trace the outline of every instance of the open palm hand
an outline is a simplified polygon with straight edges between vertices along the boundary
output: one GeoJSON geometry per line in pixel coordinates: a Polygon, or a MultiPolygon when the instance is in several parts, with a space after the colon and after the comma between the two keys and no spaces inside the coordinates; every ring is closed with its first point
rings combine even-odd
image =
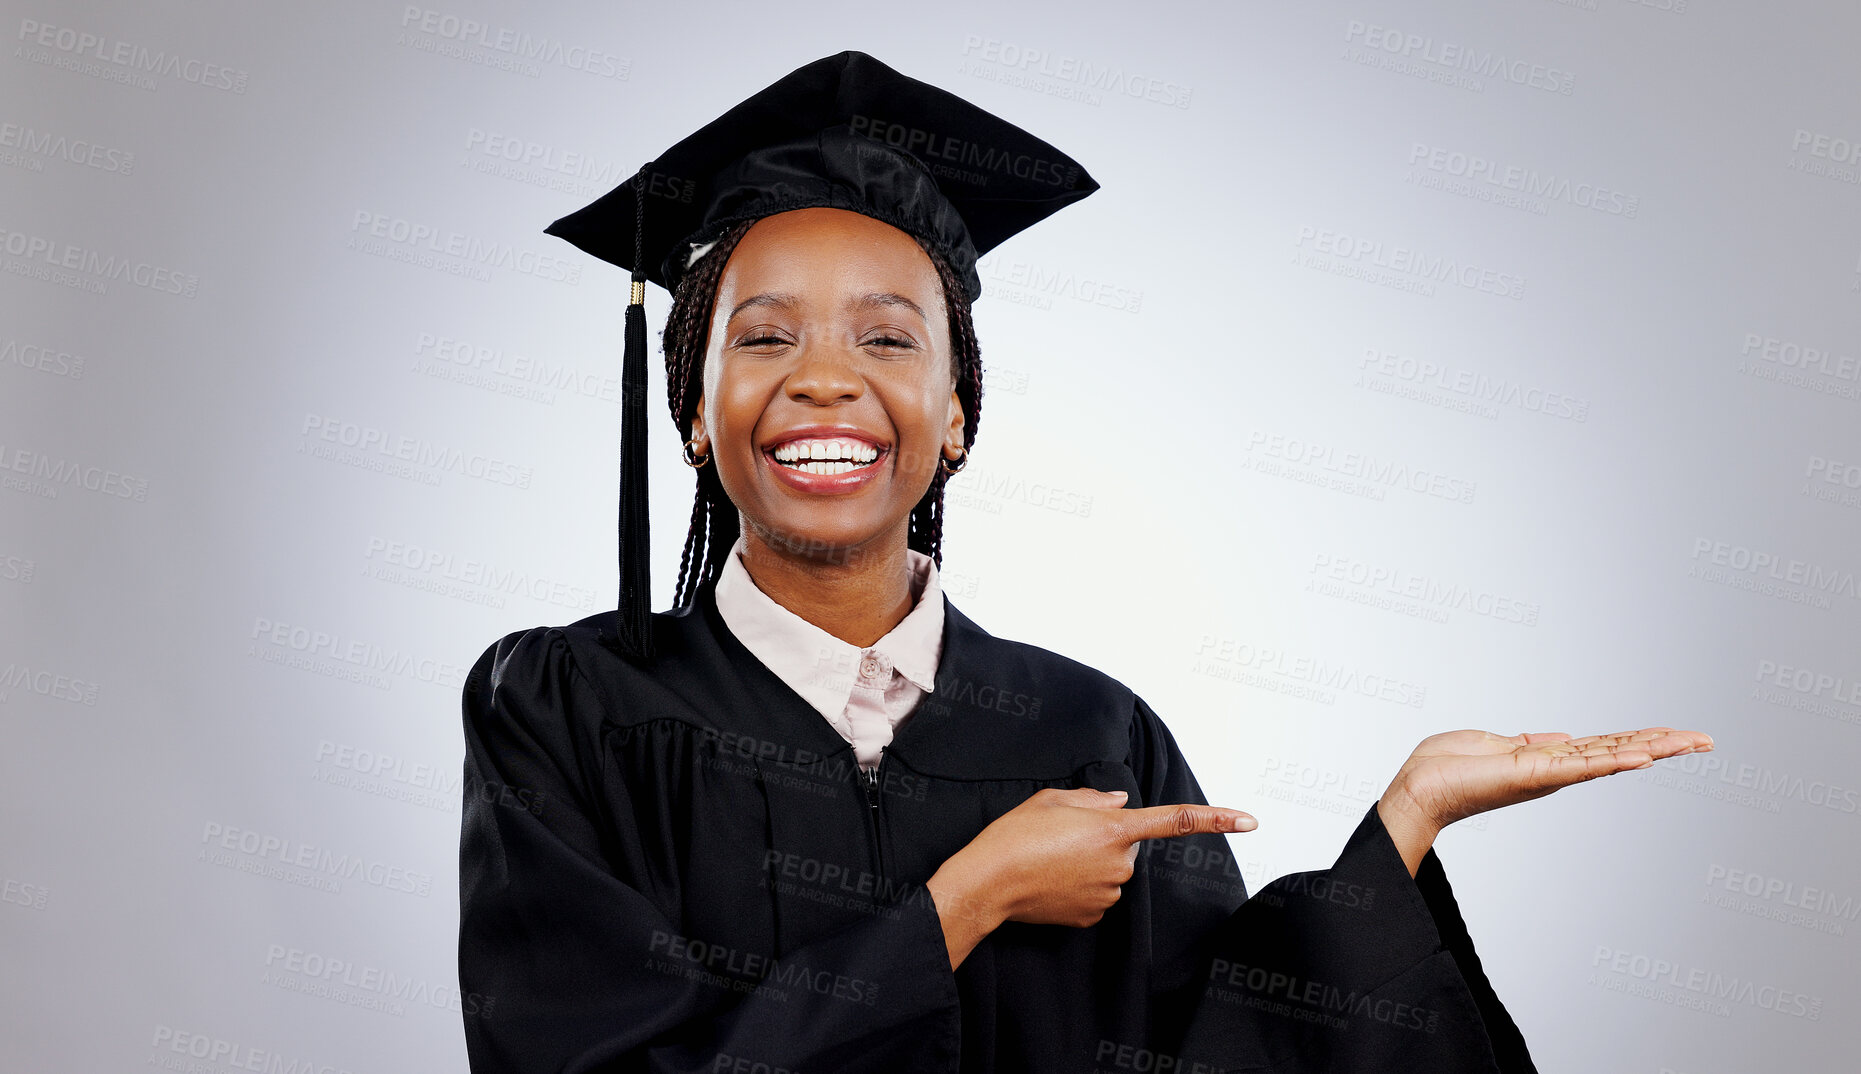
{"type": "Polygon", "coordinates": [[[1706,733],[1659,727],[1578,738],[1560,732],[1530,733],[1507,737],[1473,729],[1435,734],[1421,742],[1393,779],[1388,796],[1397,797],[1416,817],[1435,830],[1475,814],[1538,798],[1570,785],[1619,772],[1645,768],[1658,759],[1711,750],[1714,742],[1706,733]]]}

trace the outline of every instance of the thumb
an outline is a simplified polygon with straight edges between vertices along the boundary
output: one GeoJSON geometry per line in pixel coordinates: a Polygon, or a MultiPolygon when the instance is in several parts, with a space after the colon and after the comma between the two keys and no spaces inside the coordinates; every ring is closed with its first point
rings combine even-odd
{"type": "Polygon", "coordinates": [[[1093,808],[1122,808],[1130,798],[1127,791],[1106,791],[1085,787],[1069,789],[1063,792],[1069,799],[1068,804],[1080,807],[1093,808]]]}

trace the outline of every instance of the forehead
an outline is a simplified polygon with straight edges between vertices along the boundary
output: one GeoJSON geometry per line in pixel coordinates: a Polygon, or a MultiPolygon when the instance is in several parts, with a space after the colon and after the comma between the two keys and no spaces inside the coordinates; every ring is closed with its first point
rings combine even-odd
{"type": "Polygon", "coordinates": [[[898,228],[856,212],[830,208],[806,208],[764,217],[751,226],[732,252],[719,283],[719,308],[729,308],[721,299],[772,290],[830,300],[840,296],[891,290],[918,299],[929,311],[931,302],[942,307],[942,283],[929,256],[914,238],[898,228]]]}

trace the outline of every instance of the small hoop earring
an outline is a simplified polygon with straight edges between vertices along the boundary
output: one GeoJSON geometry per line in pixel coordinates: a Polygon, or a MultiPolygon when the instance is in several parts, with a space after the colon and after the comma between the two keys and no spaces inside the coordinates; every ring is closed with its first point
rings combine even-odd
{"type": "Polygon", "coordinates": [[[697,442],[696,438],[685,442],[682,451],[683,460],[686,465],[694,469],[702,468],[711,458],[710,454],[698,455],[694,452],[692,445],[697,442]]]}
{"type": "Polygon", "coordinates": [[[955,466],[951,465],[950,460],[940,457],[940,467],[945,475],[953,475],[959,472],[966,466],[969,452],[967,447],[956,461],[955,466]]]}

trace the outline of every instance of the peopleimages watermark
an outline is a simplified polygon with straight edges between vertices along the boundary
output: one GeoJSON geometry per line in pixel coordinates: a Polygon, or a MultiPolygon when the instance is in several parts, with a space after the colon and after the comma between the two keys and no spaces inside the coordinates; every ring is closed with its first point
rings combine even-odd
{"type": "MultiPolygon", "coordinates": [[[[468,152],[501,163],[521,166],[573,181],[572,187],[591,186],[607,189],[617,185],[634,174],[635,168],[618,159],[603,160],[583,151],[567,150],[512,135],[471,126],[467,133],[465,145],[468,152]]],[[[648,195],[688,203],[692,200],[696,184],[691,179],[673,180],[658,173],[648,173],[648,195]]]]}
{"type": "Polygon", "coordinates": [[[84,380],[87,357],[61,349],[57,345],[29,343],[9,338],[0,347],[0,364],[8,364],[58,377],[74,380],[84,380]]]}
{"type": "MultiPolygon", "coordinates": [[[[428,762],[415,762],[390,754],[323,739],[316,748],[313,775],[315,781],[378,796],[456,813],[461,805],[464,774],[450,765],[445,770],[428,762]]],[[[508,796],[489,789],[488,800],[491,804],[503,804],[540,813],[542,797],[525,790],[508,796]]]]}
{"type": "Polygon", "coordinates": [[[946,496],[951,502],[990,513],[1000,513],[1001,503],[1015,502],[1078,518],[1090,517],[1094,497],[1081,492],[1029,479],[1013,473],[984,467],[970,466],[946,488],[946,496]]]}
{"type": "Polygon", "coordinates": [[[1247,452],[1310,469],[1322,470],[1364,482],[1375,488],[1399,488],[1441,499],[1464,504],[1473,502],[1478,488],[1477,482],[1426,468],[1374,456],[1360,451],[1340,450],[1336,446],[1257,429],[1250,433],[1247,442],[1247,452]]]}
{"type": "Polygon", "coordinates": [[[157,263],[87,248],[35,233],[18,231],[0,222],[0,250],[10,257],[22,260],[4,262],[6,272],[78,289],[95,294],[108,294],[108,283],[123,282],[157,293],[192,299],[198,295],[200,276],[157,263]]]}
{"type": "Polygon", "coordinates": [[[1853,570],[1795,559],[1773,552],[1702,536],[1694,540],[1688,576],[1792,602],[1825,609],[1832,607],[1830,597],[1861,599],[1861,591],[1853,570]]]}
{"type": "Polygon", "coordinates": [[[1703,903],[1745,915],[1835,936],[1846,936],[1845,922],[1855,922],[1861,915],[1861,899],[1824,888],[1721,864],[1708,865],[1705,881],[1708,892],[1701,898],[1703,903]]]}
{"type": "Polygon", "coordinates": [[[277,943],[267,945],[261,982],[280,988],[396,1016],[404,1014],[404,1004],[430,1007],[469,1017],[492,1017],[495,999],[475,992],[463,992],[452,984],[440,983],[277,943]]]}
{"type": "Polygon", "coordinates": [[[1655,769],[1631,773],[1631,777],[1655,786],[1665,787],[1768,813],[1780,813],[1786,800],[1850,817],[1861,815],[1861,789],[1746,762],[1734,764],[1714,752],[1671,758],[1655,769]]]}
{"type": "Polygon", "coordinates": [[[397,647],[391,648],[350,635],[256,615],[249,636],[248,657],[388,690],[388,676],[405,677],[451,690],[462,689],[469,670],[461,664],[417,655],[397,647]]]}
{"type": "Polygon", "coordinates": [[[1479,155],[1414,141],[1408,153],[1408,164],[1418,165],[1428,171],[1544,201],[1561,202],[1605,214],[1633,218],[1639,214],[1640,196],[1621,192],[1594,182],[1499,162],[1479,155]]]}
{"type": "Polygon", "coordinates": [[[45,910],[48,904],[49,889],[43,885],[30,883],[7,877],[0,885],[0,903],[38,911],[45,910]]]}
{"type": "MultiPolygon", "coordinates": [[[[703,728],[696,735],[704,747],[694,763],[707,770],[757,780],[768,787],[795,791],[821,797],[833,797],[856,788],[863,794],[869,788],[881,796],[922,802],[928,798],[930,779],[891,766],[868,774],[860,769],[849,745],[825,754],[779,741],[731,731],[703,728]]],[[[622,743],[636,732],[636,728],[614,730],[622,743]]],[[[934,696],[925,699],[925,705],[935,705],[934,696]]]]}
{"type": "Polygon", "coordinates": [[[1048,160],[1025,153],[1012,153],[1000,146],[966,139],[948,133],[936,132],[880,117],[855,114],[847,121],[851,132],[910,152],[929,163],[934,161],[955,169],[974,169],[985,186],[989,172],[1065,189],[1075,186],[1081,171],[1076,164],[1048,160]]]}
{"type": "Polygon", "coordinates": [[[1021,260],[1007,258],[997,249],[977,260],[976,268],[988,295],[1020,305],[1051,310],[1054,298],[1064,298],[1111,311],[1136,314],[1141,311],[1143,293],[1140,289],[1076,273],[1068,269],[1056,269],[1021,260]]]}
{"type": "Polygon", "coordinates": [[[0,441],[0,487],[12,488],[48,499],[56,499],[62,490],[73,487],[108,497],[140,503],[147,500],[149,480],[106,467],[82,463],[0,441]]]}
{"type": "Polygon", "coordinates": [[[217,1071],[223,1068],[267,1074],[354,1074],[348,1067],[320,1062],[300,1054],[291,1054],[203,1032],[161,1024],[155,1027],[147,1065],[165,1069],[185,1069],[189,1071],[217,1071]],[[200,1060],[202,1065],[180,1066],[189,1059],[200,1060]]]}
{"type": "Polygon", "coordinates": [[[1399,607],[1388,605],[1389,600],[1403,601],[1436,622],[1446,622],[1449,611],[1466,611],[1497,621],[1537,627],[1541,608],[1539,604],[1484,589],[1450,582],[1402,569],[1339,555],[1318,553],[1310,570],[1306,590],[1329,596],[1343,596],[1350,591],[1380,600],[1367,599],[1355,601],[1400,611],[1399,607]]]}
{"type": "Polygon", "coordinates": [[[944,712],[954,705],[1032,720],[1039,720],[1044,702],[1043,696],[1019,690],[1020,682],[996,682],[964,678],[945,668],[936,674],[932,696],[944,712]]]}
{"type": "Polygon", "coordinates": [[[762,866],[777,893],[824,904],[894,918],[908,908],[936,911],[927,888],[895,877],[880,875],[867,870],[795,853],[772,849],[765,852],[762,866]]]}
{"type": "Polygon", "coordinates": [[[1436,293],[1436,285],[1447,284],[1476,292],[1514,300],[1523,300],[1527,282],[1522,276],[1460,259],[1324,228],[1303,225],[1296,234],[1295,249],[1306,252],[1297,262],[1305,267],[1429,297],[1436,293]]]}
{"type": "Polygon", "coordinates": [[[1348,44],[1395,59],[1472,77],[1492,79],[1566,96],[1574,92],[1575,74],[1557,67],[1508,56],[1497,50],[1472,47],[1456,42],[1353,19],[1347,22],[1345,39],[1348,44]]]}
{"type": "Polygon", "coordinates": [[[1615,976],[1591,977],[1591,981],[1608,990],[1631,994],[1671,1005],[1704,1011],[1720,1017],[1729,1017],[1731,1004],[1739,1004],[1810,1021],[1819,1021],[1825,1005],[1822,997],[1789,988],[1700,967],[1690,967],[1668,959],[1597,944],[1592,957],[1591,968],[1615,976]]]}
{"type": "Polygon", "coordinates": [[[1127,71],[1123,67],[1100,63],[971,33],[965,36],[963,46],[965,65],[958,69],[989,79],[1095,105],[1101,103],[1099,92],[1185,109],[1191,104],[1193,88],[1186,84],[1127,71]],[[981,67],[981,63],[992,64],[993,70],[981,67]]]}
{"type": "Polygon", "coordinates": [[[133,173],[136,157],[133,151],[102,144],[91,140],[38,129],[26,124],[0,121],[0,163],[16,164],[30,160],[53,159],[103,172],[127,175],[133,173]],[[18,160],[7,160],[8,156],[17,156],[18,160]]]}
{"type": "Polygon", "coordinates": [[[648,968],[689,976],[695,980],[743,993],[764,992],[784,1002],[787,992],[805,991],[870,1007],[877,1005],[880,984],[830,969],[815,969],[804,963],[655,929],[649,940],[649,950],[648,968]]]}
{"type": "Polygon", "coordinates": [[[416,5],[405,5],[400,18],[401,36],[396,43],[445,56],[536,77],[539,71],[532,62],[615,80],[627,80],[631,74],[631,59],[582,43],[570,43],[416,5]]]}
{"type": "Polygon", "coordinates": [[[1737,366],[1738,372],[1762,380],[1771,381],[1814,393],[1845,399],[1861,399],[1861,359],[1852,354],[1840,354],[1827,348],[1806,345],[1797,341],[1755,333],[1745,333],[1737,366]]]}
{"type": "Polygon", "coordinates": [[[1238,902],[1248,896],[1241,864],[1226,847],[1225,843],[1210,846],[1205,843],[1174,838],[1159,838],[1142,841],[1138,863],[1145,875],[1159,883],[1217,893],[1238,902]]]}
{"type": "Polygon", "coordinates": [[[1488,418],[1497,418],[1501,407],[1582,423],[1588,420],[1590,405],[1589,400],[1499,376],[1493,376],[1430,359],[1407,356],[1368,347],[1359,359],[1356,385],[1488,418]]]}
{"type": "Polygon", "coordinates": [[[448,335],[423,331],[416,335],[412,371],[428,377],[552,406],[560,393],[615,404],[621,401],[621,382],[618,373],[609,371],[589,372],[562,362],[464,340],[448,335]]]}
{"type": "Polygon", "coordinates": [[[1206,992],[1211,997],[1268,1013],[1340,1030],[1350,1028],[1346,1015],[1431,1034],[1438,1030],[1440,1015],[1438,1011],[1308,978],[1274,969],[1214,958],[1209,969],[1206,992]]]}
{"type": "Polygon", "coordinates": [[[36,561],[28,557],[0,551],[0,581],[6,581],[29,585],[34,579],[37,568],[36,561]]]}
{"type": "Polygon", "coordinates": [[[1828,699],[1852,705],[1861,705],[1861,680],[1790,665],[1767,659],[1760,659],[1755,677],[1759,682],[1777,686],[1821,699],[1828,699]]]}
{"type": "Polygon", "coordinates": [[[463,451],[419,437],[395,433],[328,415],[306,413],[300,432],[299,453],[438,486],[445,472],[522,490],[529,489],[535,473],[532,468],[474,452],[463,451]]]}
{"type": "Polygon", "coordinates": [[[1847,381],[1861,380],[1861,358],[1850,354],[1839,354],[1828,349],[1805,345],[1795,341],[1753,333],[1745,333],[1740,353],[1745,358],[1755,357],[1764,362],[1847,381]]]}
{"type": "Polygon", "coordinates": [[[1759,658],[1751,699],[1792,710],[1861,725],[1861,679],[1800,666],[1774,659],[1759,658]]]}
{"type": "Polygon", "coordinates": [[[1210,1062],[1168,1052],[1159,1052],[1142,1045],[1134,1045],[1101,1038],[1096,1049],[1094,1074],[1228,1074],[1228,1068],[1210,1062]]]}
{"type": "Polygon", "coordinates": [[[803,1072],[755,1057],[719,1051],[713,1058],[707,1070],[712,1074],[806,1074],[803,1072]]]}
{"type": "Polygon", "coordinates": [[[593,588],[552,579],[520,570],[499,567],[479,559],[415,543],[372,535],[367,542],[364,558],[369,562],[363,573],[375,579],[474,603],[503,608],[505,596],[523,597],[576,611],[594,611],[599,598],[593,588]]]}
{"type": "Polygon", "coordinates": [[[1424,707],[1428,688],[1397,677],[1366,670],[1344,662],[1289,651],[1276,645],[1259,644],[1203,632],[1193,652],[1198,659],[1192,671],[1332,705],[1338,694],[1356,695],[1414,708],[1424,707]]]}
{"type": "Polygon", "coordinates": [[[331,892],[340,892],[342,880],[359,879],[373,887],[424,897],[429,896],[434,882],[431,874],[283,837],[208,820],[204,825],[198,861],[331,892]]]}
{"type": "Polygon", "coordinates": [[[16,38],[31,50],[21,58],[151,90],[156,84],[147,76],[156,75],[215,90],[244,94],[249,84],[249,72],[219,64],[90,32],[22,17],[16,38]],[[63,55],[55,57],[39,50],[48,49],[63,55]]]}
{"type": "Polygon", "coordinates": [[[0,703],[9,700],[12,693],[21,690],[44,698],[88,706],[95,706],[101,686],[97,681],[42,667],[36,667],[15,661],[7,663],[0,671],[0,703]]]}
{"type": "Polygon", "coordinates": [[[1798,127],[1792,138],[1792,156],[1785,165],[1790,169],[1851,184],[1861,183],[1861,138],[1845,138],[1798,127]]]}
{"type": "Polygon", "coordinates": [[[488,279],[487,269],[497,268],[572,286],[580,283],[581,266],[556,255],[396,216],[358,208],[352,217],[348,247],[357,251],[482,280],[488,279]]]}
{"type": "Polygon", "coordinates": [[[1835,502],[1847,507],[1861,507],[1861,465],[1840,459],[1833,459],[1820,455],[1810,455],[1805,468],[1805,482],[1802,488],[1803,494],[1825,502],[1835,502]]]}

